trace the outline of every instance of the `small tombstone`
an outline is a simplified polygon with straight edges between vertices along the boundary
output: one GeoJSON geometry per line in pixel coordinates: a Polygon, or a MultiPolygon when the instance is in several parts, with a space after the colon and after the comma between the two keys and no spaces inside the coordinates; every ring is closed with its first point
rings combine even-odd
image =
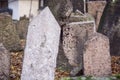
{"type": "Polygon", "coordinates": [[[85,44],[84,55],[84,60],[83,58],[84,62],[84,74],[87,76],[93,76],[98,77],[109,76],[111,73],[111,59],[110,54],[109,43],[109,39],[105,36],[99,33],[96,33],[93,35],[87,40],[85,44]]]}
{"type": "Polygon", "coordinates": [[[16,25],[16,29],[18,33],[20,38],[22,39],[26,39],[28,28],[29,23],[29,19],[25,16],[21,17],[19,21],[18,21],[16,25]]]}
{"type": "Polygon", "coordinates": [[[3,45],[7,48],[5,49],[12,51],[16,51],[21,50],[20,40],[18,35],[16,31],[15,25],[13,24],[12,17],[9,15],[4,14],[0,14],[0,42],[4,44],[3,45]]]}
{"type": "Polygon", "coordinates": [[[60,27],[59,25],[52,14],[48,7],[46,7],[39,15],[32,20],[28,28],[27,40],[26,45],[24,58],[22,71],[21,80],[54,80],[54,75],[56,64],[56,60],[58,51],[59,43],[60,31],[60,27]]]}
{"type": "Polygon", "coordinates": [[[0,43],[0,80],[9,80],[9,76],[10,64],[10,54],[3,45],[4,44],[0,43]]]}

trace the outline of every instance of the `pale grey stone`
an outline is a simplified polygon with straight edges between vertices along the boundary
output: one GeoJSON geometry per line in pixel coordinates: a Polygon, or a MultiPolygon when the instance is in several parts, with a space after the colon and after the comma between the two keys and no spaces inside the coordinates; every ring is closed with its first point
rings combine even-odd
{"type": "Polygon", "coordinates": [[[59,43],[60,31],[60,27],[59,25],[52,14],[48,7],[46,7],[41,13],[32,20],[29,26],[28,30],[26,46],[25,51],[24,59],[23,63],[23,67],[22,71],[21,80],[54,80],[54,75],[56,64],[56,60],[58,51],[59,43]]]}
{"type": "Polygon", "coordinates": [[[111,73],[111,59],[109,45],[109,41],[108,37],[105,36],[99,33],[96,33],[94,34],[87,40],[85,44],[84,53],[83,52],[84,56],[83,58],[84,64],[84,74],[87,76],[93,76],[98,77],[109,76],[111,73]]]}

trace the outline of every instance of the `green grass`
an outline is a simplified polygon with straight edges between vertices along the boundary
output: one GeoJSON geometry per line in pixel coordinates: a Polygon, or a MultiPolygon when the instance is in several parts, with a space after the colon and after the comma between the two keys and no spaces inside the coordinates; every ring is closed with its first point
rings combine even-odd
{"type": "MultiPolygon", "coordinates": [[[[102,78],[98,78],[90,76],[84,76],[86,77],[82,76],[78,76],[80,77],[67,77],[59,79],[61,80],[102,80],[102,78]]],[[[104,80],[120,80],[120,74],[118,74],[108,77],[103,77],[104,80]]]]}

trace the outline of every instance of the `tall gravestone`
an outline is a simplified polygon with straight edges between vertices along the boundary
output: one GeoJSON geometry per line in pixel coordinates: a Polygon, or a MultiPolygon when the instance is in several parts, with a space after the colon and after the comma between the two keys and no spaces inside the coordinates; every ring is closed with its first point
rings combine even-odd
{"type": "Polygon", "coordinates": [[[109,39],[105,36],[99,33],[96,33],[93,35],[86,41],[84,51],[84,59],[83,57],[84,65],[84,74],[87,76],[93,76],[98,77],[109,76],[111,73],[111,59],[110,54],[109,43],[109,39]]]}
{"type": "Polygon", "coordinates": [[[9,80],[9,76],[10,64],[10,54],[3,45],[4,44],[0,43],[0,80],[9,80]]]}
{"type": "Polygon", "coordinates": [[[56,64],[56,60],[58,51],[59,43],[60,31],[60,27],[59,25],[52,14],[48,7],[46,7],[37,17],[32,20],[28,28],[27,40],[26,45],[24,58],[22,71],[21,80],[54,80],[54,75],[56,64]]]}

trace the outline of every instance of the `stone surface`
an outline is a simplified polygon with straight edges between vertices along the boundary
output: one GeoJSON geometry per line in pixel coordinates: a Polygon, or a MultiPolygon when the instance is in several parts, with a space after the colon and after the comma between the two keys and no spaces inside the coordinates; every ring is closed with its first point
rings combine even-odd
{"type": "Polygon", "coordinates": [[[60,31],[60,27],[52,14],[48,7],[47,7],[36,17],[32,20],[29,26],[28,31],[26,46],[25,51],[24,59],[23,63],[23,67],[22,71],[21,80],[54,80],[54,75],[56,64],[56,60],[58,51],[59,43],[60,31]]]}
{"type": "Polygon", "coordinates": [[[57,20],[58,21],[59,21],[64,18],[68,17],[73,10],[73,6],[71,0],[54,0],[48,1],[50,0],[45,0],[45,5],[50,7],[51,10],[57,20]]]}
{"type": "Polygon", "coordinates": [[[4,16],[4,14],[0,14],[0,42],[4,44],[4,46],[8,49],[6,50],[15,51],[21,50],[20,41],[19,37],[16,31],[15,25],[13,24],[11,16],[5,14],[4,16]]]}
{"type": "Polygon", "coordinates": [[[83,67],[83,50],[84,44],[87,39],[90,35],[94,33],[94,23],[93,21],[89,22],[84,21],[86,22],[85,23],[79,22],[74,22],[70,23],[63,27],[63,40],[62,44],[63,42],[63,47],[64,53],[68,60],[70,65],[74,68],[73,69],[71,72],[71,76],[72,74],[73,76],[77,74],[83,67]]]}
{"type": "Polygon", "coordinates": [[[3,45],[4,44],[0,43],[0,80],[9,80],[9,76],[10,64],[10,54],[3,45]]]}
{"type": "Polygon", "coordinates": [[[73,5],[73,11],[76,11],[77,9],[84,13],[84,0],[71,0],[71,1],[73,5]]]}
{"type": "Polygon", "coordinates": [[[101,19],[100,25],[98,31],[99,32],[105,35],[109,38],[110,42],[110,51],[111,55],[116,56],[120,56],[120,9],[119,11],[120,7],[119,4],[120,6],[120,0],[115,0],[115,3],[110,2],[112,3],[107,3],[106,7],[105,8],[104,12],[101,19]]]}
{"type": "Polygon", "coordinates": [[[77,23],[78,24],[70,24],[63,27],[63,49],[67,58],[68,58],[69,62],[72,66],[75,66],[75,64],[79,64],[82,58],[83,52],[83,46],[85,41],[87,40],[88,36],[92,34],[94,30],[93,31],[94,24],[92,23],[81,24],[77,23]]]}
{"type": "Polygon", "coordinates": [[[83,59],[84,63],[84,75],[89,76],[101,77],[105,76],[109,76],[111,73],[111,59],[109,45],[109,39],[105,36],[99,33],[96,33],[94,34],[88,38],[88,39],[85,44],[84,51],[84,55],[83,59]]]}
{"type": "Polygon", "coordinates": [[[88,13],[91,14],[95,19],[96,25],[96,29],[97,31],[100,21],[101,17],[103,13],[104,9],[106,5],[106,0],[101,1],[99,0],[97,1],[88,1],[87,3],[88,7],[87,5],[88,13]]]}
{"type": "Polygon", "coordinates": [[[94,33],[95,31],[95,25],[94,25],[95,23],[93,17],[90,17],[92,16],[88,14],[84,14],[78,10],[75,11],[75,12],[70,15],[69,19],[69,23],[67,23],[64,27],[63,25],[62,32],[63,32],[62,37],[63,50],[65,55],[67,58],[69,63],[72,67],[73,68],[70,73],[72,77],[73,76],[74,76],[78,74],[79,72],[82,73],[83,65],[83,49],[84,43],[90,35],[94,33]]]}
{"type": "Polygon", "coordinates": [[[57,69],[59,69],[69,72],[72,70],[72,66],[68,63],[68,60],[65,55],[64,52],[62,44],[62,40],[59,45],[59,50],[57,60],[57,69]]]}
{"type": "Polygon", "coordinates": [[[26,39],[28,28],[29,23],[29,19],[25,16],[21,17],[20,19],[16,24],[16,29],[18,33],[20,38],[22,39],[26,39]]]}
{"type": "Polygon", "coordinates": [[[90,21],[94,21],[94,17],[89,14],[83,14],[81,11],[77,10],[74,12],[72,12],[69,18],[69,23],[72,22],[81,22],[90,21]]]}

